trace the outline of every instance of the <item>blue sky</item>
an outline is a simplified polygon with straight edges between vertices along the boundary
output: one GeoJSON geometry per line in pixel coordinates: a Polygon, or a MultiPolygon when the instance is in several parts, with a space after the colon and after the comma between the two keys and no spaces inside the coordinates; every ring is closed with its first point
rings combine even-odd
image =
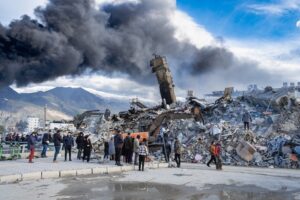
{"type": "Polygon", "coordinates": [[[248,1],[240,0],[178,0],[177,5],[180,9],[188,13],[199,23],[202,25],[216,36],[237,38],[244,39],[263,38],[261,39],[275,40],[287,38],[300,33],[298,28],[296,27],[296,23],[300,18],[300,14],[299,10],[286,8],[286,12],[283,8],[279,8],[282,1],[276,0],[246,0],[248,1]],[[278,9],[283,9],[281,13],[267,13],[268,9],[272,9],[272,5],[278,5],[278,9]],[[263,8],[265,5],[265,10],[258,10],[258,8],[263,8]],[[256,5],[255,9],[252,7],[256,5]]]}

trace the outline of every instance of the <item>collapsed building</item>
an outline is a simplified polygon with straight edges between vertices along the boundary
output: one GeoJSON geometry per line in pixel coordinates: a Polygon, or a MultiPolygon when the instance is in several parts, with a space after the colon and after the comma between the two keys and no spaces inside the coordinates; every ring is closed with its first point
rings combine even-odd
{"type": "Polygon", "coordinates": [[[173,78],[172,77],[171,72],[168,65],[165,57],[154,55],[156,57],[150,61],[150,65],[152,68],[152,72],[155,73],[158,81],[161,95],[162,101],[164,103],[169,105],[174,103],[176,102],[176,98],[174,88],[173,78]]]}
{"type": "Polygon", "coordinates": [[[117,115],[101,117],[101,120],[94,120],[96,127],[93,131],[96,137],[95,141],[100,147],[103,142],[111,137],[114,128],[118,128],[125,132],[137,133],[138,132],[148,132],[149,136],[149,145],[155,158],[160,160],[164,156],[162,152],[166,142],[173,143],[175,137],[179,138],[183,147],[182,160],[189,162],[206,163],[210,158],[209,147],[211,141],[216,140],[220,141],[222,148],[222,156],[223,163],[229,165],[271,167],[299,168],[300,144],[300,112],[299,105],[293,95],[293,88],[287,88],[275,89],[268,87],[261,91],[258,90],[247,92],[242,95],[235,98],[231,96],[233,88],[226,88],[222,97],[211,103],[193,96],[190,91],[185,103],[176,101],[173,82],[170,70],[164,57],[156,56],[150,64],[157,77],[160,87],[160,91],[163,104],[149,108],[137,99],[133,100],[128,111],[121,112],[117,115]],[[242,119],[242,114],[247,111],[251,113],[252,121],[249,131],[244,129],[242,119]]]}

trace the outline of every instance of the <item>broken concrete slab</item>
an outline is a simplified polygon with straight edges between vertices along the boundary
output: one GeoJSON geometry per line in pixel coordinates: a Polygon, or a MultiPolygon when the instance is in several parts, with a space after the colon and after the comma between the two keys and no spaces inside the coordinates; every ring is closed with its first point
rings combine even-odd
{"type": "Polygon", "coordinates": [[[251,145],[251,144],[245,141],[241,141],[238,145],[236,149],[237,154],[243,159],[244,159],[244,160],[249,162],[250,161],[254,158],[254,154],[256,151],[255,147],[251,145]]]}

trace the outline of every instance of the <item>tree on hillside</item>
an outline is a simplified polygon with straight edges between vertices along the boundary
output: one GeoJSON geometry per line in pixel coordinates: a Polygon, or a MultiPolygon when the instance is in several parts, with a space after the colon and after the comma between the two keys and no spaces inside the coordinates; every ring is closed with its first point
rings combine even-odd
{"type": "Polygon", "coordinates": [[[5,127],[1,125],[0,126],[0,142],[1,142],[3,138],[4,140],[5,135],[4,137],[5,130],[5,127]],[[1,140],[1,138],[2,138],[2,139],[1,140]]]}
{"type": "Polygon", "coordinates": [[[21,120],[20,121],[15,124],[17,125],[15,125],[18,131],[20,132],[24,132],[26,129],[28,125],[29,124],[25,121],[21,120]]]}
{"type": "Polygon", "coordinates": [[[73,123],[76,128],[79,128],[80,124],[81,124],[83,119],[84,119],[85,115],[83,114],[76,114],[78,115],[74,116],[73,121],[73,123]]]}

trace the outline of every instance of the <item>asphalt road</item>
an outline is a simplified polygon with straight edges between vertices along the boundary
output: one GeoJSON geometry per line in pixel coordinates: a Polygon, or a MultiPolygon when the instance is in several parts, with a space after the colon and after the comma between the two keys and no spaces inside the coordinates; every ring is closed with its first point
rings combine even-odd
{"type": "Polygon", "coordinates": [[[261,200],[279,200],[300,199],[300,170],[271,169],[263,169],[239,167],[224,167],[224,171],[217,171],[213,168],[209,168],[202,165],[185,164],[182,169],[172,168],[148,170],[144,172],[134,171],[129,172],[119,175],[91,176],[62,179],[44,180],[16,183],[14,184],[0,185],[0,199],[11,200],[19,199],[26,200],[34,200],[38,199],[49,200],[55,199],[62,200],[69,199],[92,200],[96,199],[119,200],[146,200],[171,199],[178,200],[186,199],[195,200],[199,199],[208,200],[248,200],[252,199],[261,200]]]}

